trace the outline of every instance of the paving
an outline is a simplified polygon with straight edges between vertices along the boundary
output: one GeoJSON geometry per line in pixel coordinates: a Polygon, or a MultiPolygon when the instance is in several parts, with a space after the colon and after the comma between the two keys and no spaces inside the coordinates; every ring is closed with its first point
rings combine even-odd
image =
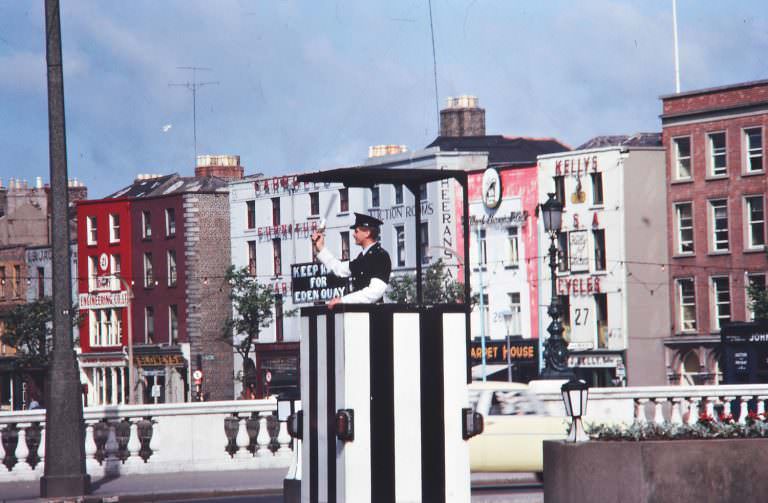
{"type": "MultiPolygon", "coordinates": [[[[137,475],[125,475],[113,478],[105,478],[93,481],[91,494],[85,497],[65,499],[39,499],[39,481],[0,483],[0,501],[17,503],[30,502],[66,502],[103,503],[173,501],[203,498],[216,498],[228,496],[265,495],[281,495],[286,468],[235,471],[230,470],[137,475]]],[[[532,474],[503,473],[472,474],[472,486],[536,483],[532,474]]]]}

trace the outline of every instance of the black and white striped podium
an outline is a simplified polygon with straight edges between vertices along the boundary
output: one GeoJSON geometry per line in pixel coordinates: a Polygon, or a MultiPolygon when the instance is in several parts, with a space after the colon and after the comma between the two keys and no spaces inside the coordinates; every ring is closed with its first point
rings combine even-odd
{"type": "Polygon", "coordinates": [[[442,305],[418,308],[391,304],[373,305],[339,305],[331,312],[324,305],[301,309],[302,328],[301,351],[301,386],[303,423],[301,498],[303,502],[364,502],[430,503],[470,501],[469,448],[462,436],[462,409],[467,407],[467,360],[465,312],[461,305],[442,305]],[[339,410],[352,410],[354,438],[345,442],[337,437],[337,414],[339,410]]]}

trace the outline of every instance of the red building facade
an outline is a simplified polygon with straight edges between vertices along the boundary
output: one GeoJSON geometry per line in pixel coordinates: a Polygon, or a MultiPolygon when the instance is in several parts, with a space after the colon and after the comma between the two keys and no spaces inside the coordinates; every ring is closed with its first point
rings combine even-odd
{"type": "Polygon", "coordinates": [[[768,128],[768,81],[759,81],[664,96],[662,120],[667,169],[666,177],[668,194],[667,215],[670,238],[668,245],[671,322],[671,336],[665,340],[668,378],[671,383],[717,383],[721,380],[720,357],[720,330],[723,323],[731,321],[747,321],[752,318],[746,288],[751,283],[765,286],[767,266],[765,252],[765,203],[766,182],[765,135],[768,128]]]}

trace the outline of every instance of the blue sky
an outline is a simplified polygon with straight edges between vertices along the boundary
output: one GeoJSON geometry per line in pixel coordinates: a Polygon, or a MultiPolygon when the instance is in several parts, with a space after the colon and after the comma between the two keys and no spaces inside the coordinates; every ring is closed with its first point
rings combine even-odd
{"type": "MultiPolygon", "coordinates": [[[[199,73],[200,80],[220,83],[199,89],[197,113],[198,152],[239,154],[247,173],[282,174],[357,163],[365,157],[368,145],[393,143],[421,149],[436,136],[437,124],[427,0],[360,1],[258,0],[140,0],[122,1],[62,0],[62,19],[69,174],[87,183],[91,197],[101,197],[129,183],[137,173],[193,173],[192,100],[188,90],[168,85],[192,79],[180,66],[211,67],[212,71],[199,73]]],[[[575,146],[596,135],[660,130],[658,96],[674,92],[671,0],[608,1],[433,0],[440,107],[450,95],[473,94],[486,110],[488,134],[554,138],[575,146]]],[[[0,0],[0,178],[49,179],[43,0],[0,0]]],[[[768,16],[761,1],[709,2],[678,0],[682,91],[768,77],[768,16]]]]}

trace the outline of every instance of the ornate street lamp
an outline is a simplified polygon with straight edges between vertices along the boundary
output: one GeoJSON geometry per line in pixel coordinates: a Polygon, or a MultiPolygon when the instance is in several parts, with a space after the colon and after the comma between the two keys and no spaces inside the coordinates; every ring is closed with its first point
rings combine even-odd
{"type": "Polygon", "coordinates": [[[556,198],[554,193],[549,193],[547,201],[539,206],[545,229],[550,238],[549,257],[549,265],[551,273],[551,302],[547,312],[553,320],[547,328],[549,336],[544,345],[544,360],[545,366],[540,376],[545,379],[569,379],[573,374],[568,368],[567,361],[568,351],[566,342],[563,338],[563,327],[560,319],[562,315],[562,307],[556,289],[557,259],[557,249],[555,243],[561,228],[563,204],[556,198]]]}

